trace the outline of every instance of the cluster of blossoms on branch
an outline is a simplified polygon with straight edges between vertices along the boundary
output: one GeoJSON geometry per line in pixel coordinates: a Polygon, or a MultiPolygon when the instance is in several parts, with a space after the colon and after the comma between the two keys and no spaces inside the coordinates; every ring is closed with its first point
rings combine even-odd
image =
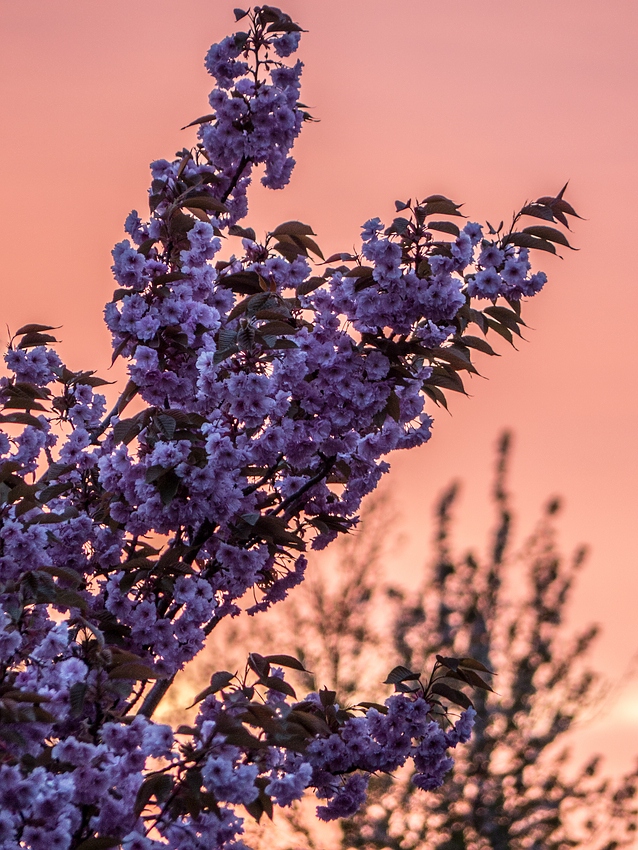
{"type": "MultiPolygon", "coordinates": [[[[473,712],[466,694],[393,678],[399,692],[383,706],[340,707],[327,691],[299,700],[280,669],[296,662],[287,656],[251,656],[252,684],[225,671],[214,675],[195,725],[174,730],[150,719],[177,672],[201,650],[206,636],[251,591],[251,614],[265,610],[303,580],[306,546],[320,548],[354,526],[362,499],[389,468],[385,454],[427,442],[432,422],[427,403],[446,404],[445,390],[464,391],[459,371],[475,372],[471,350],[494,353],[484,336],[490,330],[510,341],[521,330],[520,299],[541,289],[544,274],[530,274],[529,249],[568,244],[562,232],[546,224],[514,230],[521,214],[563,223],[575,212],[560,195],[525,205],[509,232],[449,221],[461,217],[459,205],[440,195],[396,205],[400,214],[387,229],[376,218],[364,224],[361,252],[324,258],[309,225],[287,221],[259,240],[253,230],[237,224],[247,212],[246,193],[254,166],[265,164],[264,185],[282,189],[295,165],[289,151],[308,115],[298,100],[301,65],[282,62],[297,49],[301,28],[277,8],[264,6],[239,15],[250,27],[210,48],[205,64],[217,81],[195,148],[152,164],[149,220],[131,212],[125,226],[130,238],[115,247],[113,271],[119,287],[104,311],[117,357],[127,358],[130,380],[109,414],[95,373],[71,371],[58,359],[48,325],[26,325],[13,336],[5,361],[11,374],[1,380],[0,491],[0,846],[5,850],[73,850],[240,847],[241,804],[255,817],[297,799],[311,786],[323,802],[318,815],[327,819],[354,813],[363,801],[369,775],[414,760],[420,788],[436,788],[451,765],[446,750],[469,737],[473,712]],[[465,709],[454,725],[447,718],[441,694],[465,709]],[[124,409],[135,399],[140,411],[127,417],[124,409]],[[237,248],[226,260],[219,255],[229,242],[237,248]],[[490,302],[482,311],[473,306],[476,297],[490,302]],[[473,323],[482,336],[466,332],[473,323]]],[[[437,677],[467,683],[458,665],[436,664],[437,677]]]]}

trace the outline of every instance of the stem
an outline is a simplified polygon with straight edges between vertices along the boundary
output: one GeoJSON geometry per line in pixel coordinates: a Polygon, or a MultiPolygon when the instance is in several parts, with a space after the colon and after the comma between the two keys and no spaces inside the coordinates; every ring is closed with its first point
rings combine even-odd
{"type": "MultiPolygon", "coordinates": [[[[150,719],[161,701],[173,683],[176,673],[168,679],[159,680],[155,683],[144,700],[138,713],[150,719]]],[[[202,547],[215,531],[215,525],[206,519],[196,533],[193,539],[193,546],[183,559],[185,563],[192,564],[202,547]]],[[[203,629],[207,636],[218,622],[218,618],[214,617],[203,629]]]]}
{"type": "Polygon", "coordinates": [[[90,432],[92,444],[96,444],[98,438],[108,427],[115,416],[120,414],[135,396],[138,390],[137,386],[133,381],[129,381],[122,392],[114,406],[98,426],[90,432]]]}
{"type": "MultiPolygon", "coordinates": [[[[150,719],[174,681],[176,673],[168,679],[160,680],[155,683],[146,697],[138,713],[150,719]]],[[[313,486],[324,478],[336,462],[336,456],[325,459],[318,472],[303,485],[296,493],[285,499],[270,515],[275,515],[285,510],[313,486]]],[[[184,560],[189,563],[193,562],[201,548],[214,532],[215,526],[206,520],[200,527],[193,539],[193,547],[184,560]]],[[[204,628],[205,635],[209,635],[219,621],[218,617],[213,617],[204,628]]]]}
{"type": "MultiPolygon", "coordinates": [[[[313,486],[324,478],[336,462],[336,456],[325,459],[318,472],[303,485],[296,493],[285,499],[270,515],[275,515],[285,510],[313,486]]],[[[152,716],[161,701],[175,680],[175,674],[168,679],[157,681],[145,699],[138,713],[148,718],[152,716]]],[[[193,547],[184,560],[192,563],[201,548],[214,532],[214,525],[206,520],[196,534],[193,540],[193,547]]],[[[219,621],[218,617],[213,617],[204,628],[205,635],[209,635],[219,621]]]]}
{"type": "Polygon", "coordinates": [[[176,673],[170,679],[158,680],[153,686],[140,707],[138,714],[146,717],[150,719],[161,701],[173,683],[176,673]]]}
{"type": "Polygon", "coordinates": [[[275,462],[257,482],[244,488],[243,495],[246,496],[254,492],[270,480],[273,475],[278,469],[280,464],[283,459],[283,454],[279,454],[275,462]]]}
{"type": "Polygon", "coordinates": [[[250,158],[243,155],[237,169],[229,185],[229,186],[220,199],[221,203],[225,203],[236,187],[244,168],[251,162],[250,158]]]}
{"type": "Polygon", "coordinates": [[[268,515],[276,515],[282,511],[287,511],[288,507],[298,499],[313,486],[324,478],[332,468],[336,462],[336,456],[325,459],[318,472],[311,478],[295,493],[288,497],[275,509],[268,515]]]}
{"type": "MultiPolygon", "coordinates": [[[[159,680],[155,683],[146,697],[138,713],[150,719],[164,697],[175,680],[176,672],[169,679],[159,680]]],[[[210,634],[220,620],[214,616],[204,627],[204,631],[207,636],[210,634]]]]}

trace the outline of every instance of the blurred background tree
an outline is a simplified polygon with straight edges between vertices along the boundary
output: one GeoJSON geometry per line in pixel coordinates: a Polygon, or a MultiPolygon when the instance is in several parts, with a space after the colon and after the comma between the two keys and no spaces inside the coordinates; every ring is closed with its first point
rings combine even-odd
{"type": "MultiPolygon", "coordinates": [[[[279,815],[274,825],[255,827],[248,839],[260,847],[423,850],[565,850],[571,848],[602,850],[634,846],[636,839],[638,770],[613,781],[603,776],[599,756],[580,766],[571,758],[568,733],[602,709],[610,686],[588,665],[588,655],[598,631],[595,624],[575,635],[565,629],[565,617],[574,582],[587,554],[583,547],[567,558],[558,549],[556,530],[559,500],[549,500],[533,533],[518,547],[512,538],[513,512],[506,482],[511,438],[505,433],[499,441],[493,490],[496,524],[484,556],[471,551],[461,557],[453,551],[451,532],[458,485],[451,486],[437,504],[434,551],[418,591],[409,591],[384,576],[383,564],[396,524],[387,503],[378,499],[369,506],[360,527],[317,564],[298,595],[264,617],[259,624],[259,646],[283,648],[300,658],[313,675],[302,677],[311,688],[323,683],[336,690],[340,704],[355,704],[366,692],[383,701],[389,689],[379,683],[389,664],[402,664],[414,671],[430,669],[435,655],[473,657],[495,672],[494,693],[479,691],[473,698],[479,716],[470,742],[456,751],[454,770],[440,790],[425,794],[411,785],[409,773],[373,778],[367,807],[356,817],[328,828],[315,822],[308,800],[279,815]]],[[[253,621],[241,618],[215,635],[205,655],[233,670],[242,665],[254,634],[253,621]]],[[[203,686],[205,658],[189,673],[192,685],[203,686]]]]}

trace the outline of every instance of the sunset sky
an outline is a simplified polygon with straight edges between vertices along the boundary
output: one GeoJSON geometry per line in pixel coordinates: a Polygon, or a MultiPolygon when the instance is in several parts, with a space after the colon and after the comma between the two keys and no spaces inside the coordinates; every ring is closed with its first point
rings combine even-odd
{"type": "MultiPolygon", "coordinates": [[[[302,99],[320,121],[306,126],[294,152],[298,163],[289,189],[274,194],[255,185],[248,222],[259,234],[292,217],[312,224],[325,253],[353,248],[362,222],[376,214],[389,223],[397,200],[442,193],[461,203],[472,220],[500,222],[529,199],[557,192],[568,179],[567,197],[585,220],[575,222],[570,240],[580,251],[534,258],[550,277],[548,288],[523,311],[529,328],[518,352],[499,346],[503,357],[480,363],[484,377],[469,382],[470,399],[453,397],[450,415],[438,410],[431,444],[394,458],[384,488],[393,494],[408,540],[392,567],[409,578],[421,565],[431,533],[430,506],[442,487],[455,477],[464,480],[461,544],[483,540],[491,514],[487,500],[495,441],[504,427],[515,431],[512,483],[522,533],[530,529],[548,495],[562,494],[566,506],[560,525],[564,549],[586,542],[592,549],[573,604],[572,626],[599,621],[605,629],[594,661],[610,678],[621,676],[638,650],[637,485],[638,369],[636,251],[638,176],[638,5],[632,0],[536,0],[532,3],[495,0],[290,0],[282,7],[306,28],[299,54],[305,64],[302,99]]],[[[110,249],[123,236],[122,223],[131,208],[147,211],[148,163],[194,143],[195,131],[178,129],[208,111],[207,95],[212,83],[201,61],[209,45],[234,29],[231,0],[0,0],[1,218],[3,336],[30,320],[60,326],[61,352],[71,368],[90,368],[109,378],[110,342],[100,314],[112,291],[110,249]]],[[[615,708],[580,737],[580,749],[605,751],[614,770],[627,767],[638,753],[638,679],[621,693],[615,708]]]]}

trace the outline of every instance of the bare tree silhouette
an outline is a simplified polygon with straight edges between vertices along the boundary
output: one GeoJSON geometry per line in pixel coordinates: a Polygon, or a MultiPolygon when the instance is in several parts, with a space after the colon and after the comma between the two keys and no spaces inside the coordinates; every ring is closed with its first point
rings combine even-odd
{"type": "MultiPolygon", "coordinates": [[[[599,757],[578,768],[564,743],[568,732],[587,719],[604,698],[604,683],[588,664],[588,653],[598,632],[596,625],[571,636],[564,627],[566,608],[586,553],[583,547],[567,559],[559,551],[555,532],[560,500],[549,500],[534,531],[520,548],[514,545],[512,529],[513,510],[507,484],[510,437],[505,433],[499,443],[492,496],[498,520],[485,556],[454,554],[451,536],[458,486],[452,485],[437,504],[434,555],[417,593],[385,585],[380,574],[389,530],[395,526],[379,501],[363,520],[363,529],[343,542],[336,559],[314,573],[303,592],[272,615],[266,625],[279,644],[287,631],[291,649],[315,672],[314,679],[335,689],[342,705],[357,701],[361,688],[370,689],[392,662],[415,670],[428,669],[436,655],[473,657],[497,673],[493,693],[479,690],[473,701],[479,714],[472,740],[455,754],[455,768],[439,791],[424,793],[412,786],[409,773],[373,778],[367,807],[354,819],[341,822],[338,833],[317,832],[302,803],[278,819],[278,834],[260,829],[262,846],[359,848],[363,850],[568,850],[611,850],[632,845],[636,837],[638,769],[615,782],[603,778],[599,757]]],[[[239,624],[218,651],[245,653],[251,632],[239,624]]],[[[378,699],[388,694],[377,684],[378,699]]]]}

